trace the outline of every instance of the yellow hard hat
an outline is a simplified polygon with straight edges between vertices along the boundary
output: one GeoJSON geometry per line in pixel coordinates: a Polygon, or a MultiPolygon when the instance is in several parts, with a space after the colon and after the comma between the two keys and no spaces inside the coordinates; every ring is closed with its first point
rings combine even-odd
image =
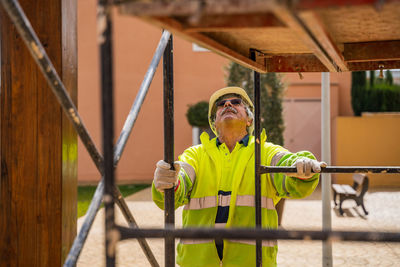
{"type": "MultiPolygon", "coordinates": [[[[209,103],[208,119],[211,130],[218,136],[215,126],[214,122],[214,118],[216,110],[216,103],[222,96],[230,94],[235,94],[241,97],[242,100],[246,102],[246,103],[249,107],[252,113],[253,111],[254,113],[254,106],[251,100],[245,90],[239,87],[225,87],[213,93],[210,98],[209,103]]],[[[254,125],[254,121],[251,126],[249,128],[249,134],[253,133],[254,125]]]]}

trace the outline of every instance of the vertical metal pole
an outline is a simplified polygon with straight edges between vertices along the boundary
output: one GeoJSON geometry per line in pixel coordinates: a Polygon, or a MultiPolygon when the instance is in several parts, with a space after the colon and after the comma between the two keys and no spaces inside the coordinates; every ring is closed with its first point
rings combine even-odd
{"type": "MultiPolygon", "coordinates": [[[[256,228],[261,228],[262,224],[261,203],[261,191],[260,168],[261,157],[260,142],[260,131],[261,133],[260,124],[260,73],[254,71],[254,99],[255,111],[254,115],[255,123],[255,176],[255,206],[256,228]]],[[[256,241],[256,266],[258,267],[262,266],[262,240],[258,239],[256,241]]],[[[256,51],[251,51],[251,56],[254,61],[256,51]]]]}
{"type": "Polygon", "coordinates": [[[118,234],[115,233],[114,224],[114,202],[113,195],[114,183],[113,140],[114,136],[113,129],[113,86],[112,51],[112,34],[111,11],[111,3],[107,0],[99,0],[98,5],[98,41],[100,45],[101,67],[102,110],[102,134],[104,159],[105,189],[104,193],[105,215],[105,240],[106,266],[108,267],[115,266],[115,248],[118,234]]]}
{"type": "MultiPolygon", "coordinates": [[[[173,96],[174,98],[173,89],[173,39],[171,35],[163,56],[163,72],[164,86],[163,90],[164,98],[164,160],[172,165],[174,161],[174,107],[173,96]]],[[[175,208],[174,197],[174,188],[165,190],[164,200],[165,228],[174,228],[175,221],[174,212],[175,208]]],[[[165,240],[165,266],[170,267],[175,267],[175,242],[173,237],[167,237],[165,240]]]]}
{"type": "MultiPolygon", "coordinates": [[[[330,72],[323,72],[321,79],[322,86],[321,99],[321,119],[322,153],[322,161],[325,161],[329,166],[331,163],[331,152],[330,121],[331,123],[330,114],[330,72]]],[[[322,183],[322,206],[323,228],[324,231],[331,231],[331,174],[327,173],[321,173],[322,183]]],[[[332,243],[329,241],[323,241],[323,267],[332,267],[332,243]]]]}

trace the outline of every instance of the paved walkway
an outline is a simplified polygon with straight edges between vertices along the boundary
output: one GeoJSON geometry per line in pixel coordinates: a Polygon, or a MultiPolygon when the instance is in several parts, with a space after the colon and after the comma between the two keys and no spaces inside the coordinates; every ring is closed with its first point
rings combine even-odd
{"type": "MultiPolygon", "coordinates": [[[[332,210],[332,226],[334,230],[369,231],[387,231],[400,232],[400,188],[396,191],[384,191],[368,192],[365,197],[366,207],[369,212],[368,216],[363,216],[362,208],[353,208],[354,202],[350,200],[344,202],[344,217],[340,216],[337,210],[332,210]]],[[[388,266],[400,266],[400,243],[335,242],[333,246],[333,266],[377,266],[381,267],[388,266]]],[[[286,201],[283,219],[283,227],[288,230],[321,230],[322,220],[321,202],[318,191],[306,200],[290,200],[286,201]]],[[[279,240],[278,266],[301,266],[322,266],[322,244],[318,241],[287,241],[279,240]]],[[[151,202],[150,190],[146,189],[127,198],[128,205],[135,219],[140,227],[163,227],[164,216],[162,211],[151,202]]],[[[102,209],[98,214],[78,262],[78,267],[95,266],[104,266],[104,214],[102,209]]],[[[117,255],[117,266],[150,266],[136,240],[119,241],[117,255]]],[[[160,265],[164,266],[164,254],[163,240],[153,239],[147,240],[160,265]]],[[[181,226],[181,208],[176,211],[176,225],[181,226]]],[[[126,225],[125,221],[117,208],[117,223],[126,225]]],[[[78,220],[78,228],[83,222],[83,217],[78,220]]]]}

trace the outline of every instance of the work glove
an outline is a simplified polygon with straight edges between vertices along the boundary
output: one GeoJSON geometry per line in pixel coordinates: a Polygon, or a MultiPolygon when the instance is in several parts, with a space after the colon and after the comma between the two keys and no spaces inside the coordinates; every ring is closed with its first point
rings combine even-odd
{"type": "Polygon", "coordinates": [[[156,169],[154,174],[154,178],[153,182],[156,189],[160,192],[164,192],[165,189],[169,189],[174,187],[177,184],[178,180],[178,175],[181,167],[179,163],[177,162],[174,163],[174,170],[171,170],[171,165],[163,160],[159,160],[156,165],[156,169]]]}
{"type": "Polygon", "coordinates": [[[289,176],[301,179],[303,180],[311,178],[315,173],[319,173],[321,171],[321,167],[326,167],[328,163],[322,162],[304,157],[300,157],[291,165],[296,167],[297,169],[297,173],[286,174],[289,176]]]}

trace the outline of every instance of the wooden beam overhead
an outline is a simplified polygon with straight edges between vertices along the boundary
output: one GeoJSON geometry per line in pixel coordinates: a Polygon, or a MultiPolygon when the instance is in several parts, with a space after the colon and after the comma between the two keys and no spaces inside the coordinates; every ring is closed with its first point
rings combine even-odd
{"type": "Polygon", "coordinates": [[[262,73],[265,73],[266,71],[265,65],[259,63],[250,59],[248,55],[243,55],[231,49],[225,45],[203,34],[196,32],[184,32],[181,24],[175,20],[171,18],[165,17],[148,17],[142,18],[153,24],[157,25],[164,28],[169,31],[175,33],[181,37],[191,42],[196,43],[221,55],[244,66],[262,73]]]}
{"type": "Polygon", "coordinates": [[[299,38],[303,41],[316,56],[326,67],[330,72],[337,72],[338,68],[334,62],[331,59],[327,53],[323,48],[313,36],[304,23],[290,10],[289,10],[284,6],[276,6],[274,10],[274,14],[283,22],[287,24],[288,27],[292,29],[295,34],[297,34],[299,38]]]}
{"type": "Polygon", "coordinates": [[[396,60],[400,60],[400,39],[395,41],[384,41],[376,42],[354,43],[344,43],[344,57],[347,62],[356,62],[375,61],[396,60]]]}
{"type": "Polygon", "coordinates": [[[297,54],[291,55],[266,55],[265,62],[266,60],[266,66],[267,72],[327,72],[328,70],[325,65],[323,65],[317,57],[312,54],[305,54],[301,55],[297,54]]]}
{"type": "MultiPolygon", "coordinates": [[[[384,4],[382,3],[378,3],[381,1],[373,0],[321,0],[317,1],[313,0],[297,0],[294,6],[297,9],[311,9],[326,8],[346,6],[353,5],[353,6],[358,5],[374,5],[378,8],[380,4],[384,4]]],[[[392,2],[394,1],[386,0],[388,1],[383,1],[386,2],[392,2]]]]}
{"type": "Polygon", "coordinates": [[[276,5],[276,0],[247,0],[243,1],[231,0],[198,0],[182,1],[148,0],[125,1],[121,0],[118,4],[120,5],[120,12],[124,14],[146,16],[199,16],[199,14],[215,15],[220,14],[236,14],[268,12],[276,5]]]}
{"type": "Polygon", "coordinates": [[[340,69],[340,71],[348,71],[348,69],[345,62],[341,52],[336,45],[320,19],[316,13],[312,11],[308,11],[300,13],[300,17],[307,27],[312,33],[316,39],[330,57],[340,69]]]}
{"type": "Polygon", "coordinates": [[[283,27],[284,25],[281,21],[276,18],[272,13],[267,12],[265,13],[243,14],[239,14],[217,15],[205,15],[201,16],[197,19],[189,16],[183,17],[173,17],[183,25],[184,31],[189,32],[203,32],[226,31],[234,31],[242,29],[249,29],[271,27],[283,27]]]}
{"type": "Polygon", "coordinates": [[[400,61],[398,60],[394,60],[390,61],[380,61],[352,62],[348,62],[347,64],[349,71],[357,71],[374,70],[378,70],[383,69],[381,70],[392,69],[399,69],[400,67],[400,61]]]}
{"type": "Polygon", "coordinates": [[[400,21],[397,14],[400,7],[400,1],[390,0],[385,2],[374,0],[307,0],[289,1],[267,0],[126,0],[117,0],[122,14],[133,15],[172,32],[190,41],[203,46],[242,65],[261,72],[272,71],[275,67],[267,67],[268,62],[274,66],[270,58],[264,55],[282,56],[281,60],[285,59],[286,65],[282,71],[298,69],[299,59],[309,58],[310,62],[303,61],[302,71],[324,71],[335,72],[357,70],[363,66],[368,69],[379,67],[375,62],[388,61],[387,65],[397,65],[393,61],[400,61],[400,34],[397,27],[400,21]],[[260,53],[255,61],[250,59],[249,52],[252,48],[260,53]],[[349,67],[351,62],[368,62],[368,64],[353,64],[349,67]],[[367,24],[363,22],[367,18],[374,22],[367,24]],[[320,67],[314,60],[319,60],[324,67],[320,67]],[[295,59],[286,55],[298,55],[299,57],[295,59]],[[288,66],[293,63],[298,65],[288,66]]]}

